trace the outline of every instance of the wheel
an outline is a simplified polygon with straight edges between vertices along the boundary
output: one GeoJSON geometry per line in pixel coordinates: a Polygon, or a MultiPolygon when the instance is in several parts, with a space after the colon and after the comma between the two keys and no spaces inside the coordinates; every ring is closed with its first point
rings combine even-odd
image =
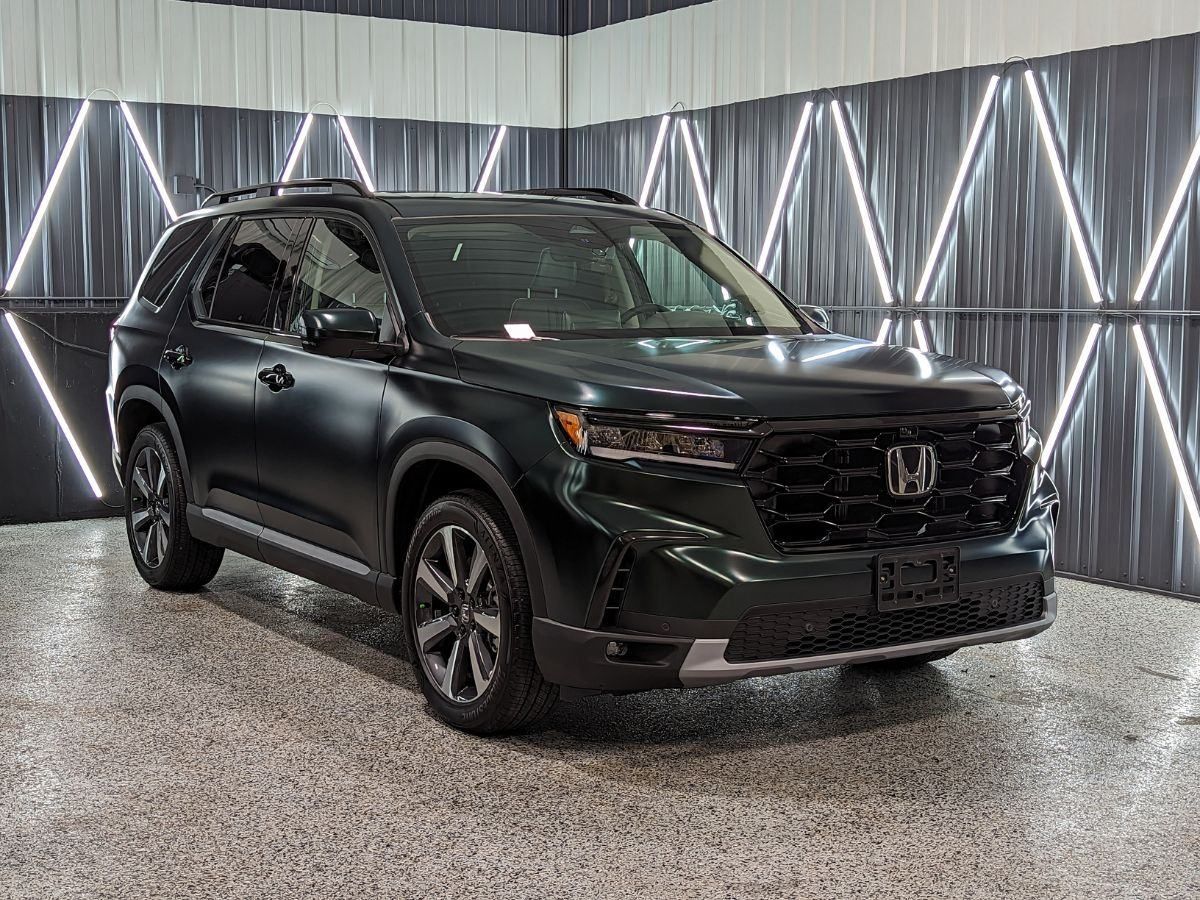
{"type": "Polygon", "coordinates": [[[186,591],[198,589],[214,577],[222,561],[224,549],[196,540],[191,536],[186,519],[186,497],[178,458],[165,425],[155,424],[142,428],[132,444],[125,466],[125,514],[129,543],[136,567],[144,580],[158,589],[186,591]]]}
{"type": "Polygon", "coordinates": [[[873,662],[855,664],[854,667],[864,671],[884,673],[891,672],[900,672],[919,667],[932,662],[946,658],[957,652],[957,648],[920,654],[873,662]]]}
{"type": "Polygon", "coordinates": [[[533,616],[525,570],[511,524],[497,500],[481,491],[465,490],[438,499],[424,512],[416,527],[406,555],[401,604],[414,667],[428,703],[441,718],[455,727],[481,735],[526,728],[548,713],[557,696],[557,689],[543,680],[534,658],[531,633],[533,616]]]}

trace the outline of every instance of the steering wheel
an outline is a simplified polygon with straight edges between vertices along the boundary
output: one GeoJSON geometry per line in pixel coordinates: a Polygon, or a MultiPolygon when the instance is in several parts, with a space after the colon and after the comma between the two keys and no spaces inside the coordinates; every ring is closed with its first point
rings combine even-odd
{"type": "Polygon", "coordinates": [[[657,303],[648,302],[646,303],[641,303],[621,313],[620,318],[620,324],[625,325],[634,317],[642,314],[655,315],[665,312],[670,312],[669,308],[657,303]]]}

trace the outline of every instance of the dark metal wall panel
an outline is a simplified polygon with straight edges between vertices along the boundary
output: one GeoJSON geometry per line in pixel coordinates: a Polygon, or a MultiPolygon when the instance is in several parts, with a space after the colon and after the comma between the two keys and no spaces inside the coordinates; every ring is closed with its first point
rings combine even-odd
{"type": "MultiPolygon", "coordinates": [[[[1053,464],[1066,503],[1058,532],[1061,570],[1151,588],[1200,596],[1200,554],[1132,340],[1132,313],[1141,317],[1194,480],[1200,451],[1200,298],[1196,267],[1200,252],[1200,202],[1193,182],[1146,301],[1138,308],[1130,300],[1200,128],[1200,36],[1192,35],[1036,60],[1034,64],[1107,303],[1103,337],[1053,464]]],[[[816,103],[812,130],[789,194],[772,276],[793,298],[832,307],[837,329],[872,338],[890,309],[884,306],[828,106],[834,95],[843,102],[902,308],[900,340],[913,344],[910,304],[989,78],[998,67],[948,72],[687,112],[702,145],[716,213],[725,237],[750,260],[757,259],[794,131],[806,99],[816,103]]],[[[1005,72],[996,106],[970,171],[924,314],[936,348],[1008,370],[1029,388],[1036,426],[1046,432],[1088,331],[1097,318],[1023,78],[1022,64],[1005,72]]],[[[568,137],[569,180],[638,193],[660,119],[648,118],[573,129],[568,137]]],[[[653,204],[700,220],[683,145],[673,132],[653,204]]]]}
{"type": "MultiPolygon", "coordinates": [[[[86,480],[6,325],[0,325],[0,473],[0,524],[106,515],[114,512],[95,501],[86,480]]],[[[92,470],[111,502],[120,502],[120,490],[110,463],[107,446],[108,425],[102,397],[107,374],[107,359],[60,347],[37,329],[45,329],[63,341],[90,347],[106,348],[107,326],[116,314],[115,309],[99,313],[23,313],[22,331],[78,440],[85,448],[92,470]]]]}
{"type": "Polygon", "coordinates": [[[191,2],[255,8],[279,9],[382,18],[539,33],[553,35],[561,34],[563,25],[562,0],[187,0],[191,2]]]}

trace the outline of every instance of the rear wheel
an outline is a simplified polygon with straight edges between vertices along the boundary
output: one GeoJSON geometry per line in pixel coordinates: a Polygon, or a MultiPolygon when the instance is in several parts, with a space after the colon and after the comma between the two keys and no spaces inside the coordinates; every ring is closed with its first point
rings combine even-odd
{"type": "Polygon", "coordinates": [[[456,727],[480,734],[509,731],[529,726],[550,711],[558,690],[544,681],[534,659],[531,634],[532,612],[526,575],[512,527],[498,501],[481,491],[465,490],[437,500],[425,511],[416,527],[405,560],[402,606],[412,659],[425,696],[439,716],[456,727]]]}
{"type": "Polygon", "coordinates": [[[957,648],[920,654],[873,662],[856,664],[855,667],[867,672],[877,672],[881,673],[900,672],[916,668],[932,662],[946,658],[957,652],[957,648]]]}
{"type": "Polygon", "coordinates": [[[198,589],[214,577],[222,561],[224,549],[198,541],[191,536],[186,519],[186,497],[178,457],[164,425],[154,424],[141,429],[130,448],[125,471],[125,514],[130,548],[139,573],[148,584],[161,589],[186,591],[198,589]]]}

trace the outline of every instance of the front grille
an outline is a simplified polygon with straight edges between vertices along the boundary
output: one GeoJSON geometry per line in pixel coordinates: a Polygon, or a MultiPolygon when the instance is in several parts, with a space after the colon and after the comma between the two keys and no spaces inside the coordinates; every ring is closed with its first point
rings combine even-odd
{"type": "Polygon", "coordinates": [[[1016,418],[991,421],[900,425],[776,432],[763,439],[744,474],[764,524],[774,544],[785,553],[821,548],[880,547],[974,536],[1002,531],[1014,523],[1030,474],[1029,460],[1021,453],[1016,418]],[[886,488],[885,451],[896,444],[932,444],[939,462],[933,491],[921,498],[895,498],[886,488]]]}
{"type": "Polygon", "coordinates": [[[887,647],[929,640],[987,632],[1036,621],[1043,616],[1044,591],[1041,577],[975,591],[964,591],[957,602],[941,606],[883,612],[878,611],[873,601],[747,615],[737,623],[725,653],[725,659],[732,662],[790,659],[887,647]]]}

